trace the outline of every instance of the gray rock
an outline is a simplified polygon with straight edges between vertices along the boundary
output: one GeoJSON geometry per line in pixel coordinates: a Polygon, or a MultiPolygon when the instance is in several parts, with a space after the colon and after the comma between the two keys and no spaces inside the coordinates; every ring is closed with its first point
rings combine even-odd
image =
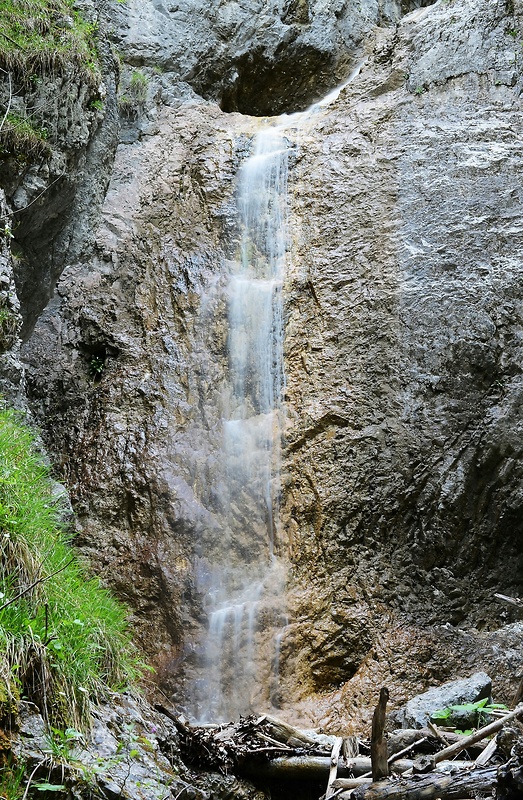
{"type": "Polygon", "coordinates": [[[66,784],[67,790],[54,792],[57,800],[73,797],[101,800],[124,798],[131,800],[165,800],[170,797],[182,796],[194,800],[209,800],[222,797],[231,800],[262,800],[265,796],[246,781],[211,773],[200,775],[190,772],[180,759],[176,728],[169,719],[153,711],[144,701],[125,695],[114,693],[108,702],[93,707],[93,724],[90,732],[69,742],[60,741],[57,749],[50,746],[51,735],[37,707],[25,701],[21,701],[17,731],[13,736],[12,749],[21,763],[27,763],[34,778],[49,780],[50,775],[56,775],[55,783],[66,784]]]}
{"type": "Polygon", "coordinates": [[[474,673],[470,678],[448,682],[440,686],[434,687],[408,701],[406,705],[388,715],[387,727],[412,728],[421,728],[426,726],[432,714],[436,711],[450,706],[474,702],[491,696],[492,684],[490,677],[484,672],[474,673]]]}
{"type": "MultiPolygon", "coordinates": [[[[508,16],[505,1],[456,0],[419,9],[366,42],[368,62],[332,105],[311,115],[293,140],[289,218],[293,250],[285,287],[287,431],[282,466],[281,551],[292,564],[288,625],[281,643],[280,683],[293,715],[302,700],[307,724],[356,728],[369,721],[377,686],[389,685],[392,703],[402,703],[425,687],[477,669],[493,669],[498,699],[508,701],[515,688],[522,658],[521,631],[492,599],[493,592],[520,593],[523,486],[521,421],[523,341],[521,148],[519,138],[522,77],[513,64],[520,55],[510,30],[520,30],[522,19],[508,16]]],[[[237,171],[259,122],[188,98],[176,106],[169,74],[204,82],[211,97],[223,92],[200,68],[199,43],[182,56],[167,34],[174,19],[190,43],[211,28],[233,30],[240,11],[196,8],[208,21],[188,32],[189,8],[137,2],[119,5],[116,34],[130,63],[165,64],[163,95],[174,106],[159,106],[155,124],[118,149],[94,250],[75,253],[25,349],[32,405],[79,514],[77,541],[94,566],[131,605],[138,638],[153,659],[162,688],[182,698],[194,676],[205,619],[201,596],[202,553],[216,553],[221,505],[212,484],[227,362],[223,295],[224,266],[236,251],[239,235],[234,209],[237,171]],[[95,381],[88,368],[93,354],[104,360],[103,374],[95,381]]],[[[241,533],[231,549],[231,561],[250,544],[241,533]]],[[[265,24],[257,16],[260,37],[289,23],[265,24]]],[[[238,55],[256,50],[257,37],[238,44],[238,55]]],[[[216,48],[218,60],[230,53],[227,42],[216,48]]],[[[305,24],[306,14],[296,6],[296,24],[305,24]]],[[[92,234],[93,215],[82,232],[92,234]]]]}
{"type": "Polygon", "coordinates": [[[202,96],[219,102],[224,110],[261,115],[271,115],[304,107],[343,80],[361,55],[363,42],[371,27],[377,24],[396,22],[403,12],[419,5],[418,1],[404,2],[397,0],[364,0],[356,4],[333,0],[325,3],[312,0],[291,0],[284,3],[253,0],[242,2],[209,3],[202,0],[182,0],[176,3],[153,0],[128,0],[124,7],[113,4],[109,13],[114,27],[114,40],[127,61],[134,65],[157,66],[187,82],[202,96]]]}

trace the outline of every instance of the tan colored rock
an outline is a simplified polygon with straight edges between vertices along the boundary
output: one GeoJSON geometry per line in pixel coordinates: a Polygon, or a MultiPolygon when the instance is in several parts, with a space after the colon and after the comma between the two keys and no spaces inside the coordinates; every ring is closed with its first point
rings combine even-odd
{"type": "MultiPolygon", "coordinates": [[[[396,29],[378,30],[361,73],[329,108],[313,113],[300,131],[288,131],[296,146],[289,182],[292,247],[285,297],[287,426],[282,470],[281,551],[288,555],[290,620],[281,639],[282,694],[293,718],[341,731],[356,730],[369,719],[381,685],[389,686],[392,707],[432,684],[485,668],[492,677],[496,699],[509,699],[521,666],[520,629],[497,630],[509,619],[491,600],[494,590],[517,595],[521,586],[522,481],[521,192],[519,49],[511,31],[522,29],[503,1],[456,0],[413,12],[396,29]]],[[[180,700],[194,675],[205,621],[202,597],[206,561],[212,558],[222,507],[213,481],[227,361],[224,288],[225,262],[234,256],[238,240],[234,195],[238,166],[248,153],[257,120],[223,113],[211,104],[187,104],[161,110],[155,131],[119,148],[93,258],[67,268],[26,349],[32,405],[79,514],[79,544],[101,575],[130,603],[140,638],[158,670],[158,682],[180,700]]],[[[228,543],[232,563],[251,545],[241,537],[228,543]]]]}

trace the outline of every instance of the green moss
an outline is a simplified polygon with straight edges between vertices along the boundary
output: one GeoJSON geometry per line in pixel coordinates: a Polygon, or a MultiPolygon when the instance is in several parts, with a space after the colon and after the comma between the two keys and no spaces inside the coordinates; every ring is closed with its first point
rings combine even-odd
{"type": "Polygon", "coordinates": [[[8,410],[0,408],[0,675],[15,674],[24,696],[38,705],[49,722],[58,727],[65,725],[81,726],[88,719],[89,701],[102,696],[108,688],[121,688],[138,679],[138,661],[126,629],[125,612],[96,578],[89,577],[70,546],[70,535],[63,527],[46,468],[34,450],[32,433],[8,410]]]}
{"type": "Polygon", "coordinates": [[[4,727],[17,712],[20,696],[19,689],[14,678],[11,676],[6,677],[0,677],[0,726],[4,727]]]}

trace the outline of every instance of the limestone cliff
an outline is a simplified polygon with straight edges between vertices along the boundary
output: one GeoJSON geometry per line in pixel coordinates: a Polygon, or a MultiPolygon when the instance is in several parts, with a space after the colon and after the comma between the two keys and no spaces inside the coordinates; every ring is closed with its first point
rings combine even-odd
{"type": "MultiPolygon", "coordinates": [[[[290,619],[282,640],[282,674],[289,711],[343,728],[365,716],[381,682],[387,681],[397,704],[410,692],[468,669],[490,668],[498,693],[508,699],[522,661],[517,629],[498,630],[508,619],[490,602],[494,590],[517,594],[521,586],[521,223],[521,162],[518,145],[521,86],[522,13],[506,0],[441,0],[437,3],[292,4],[277,12],[256,6],[137,3],[102,8],[124,60],[120,97],[122,134],[100,220],[93,229],[94,202],[84,229],[82,248],[62,246],[58,287],[24,346],[30,402],[60,476],[69,488],[79,520],[78,542],[95,568],[131,605],[138,634],[157,668],[160,685],[182,701],[205,619],[198,587],[198,558],[210,548],[218,507],[209,485],[227,357],[224,279],[240,235],[234,205],[237,172],[260,121],[247,115],[298,109],[345,76],[363,58],[362,70],[332,105],[312,115],[296,135],[289,179],[292,248],[285,290],[286,432],[283,462],[280,549],[290,560],[290,619]]],[[[100,188],[106,171],[94,171],[100,188]]]]}

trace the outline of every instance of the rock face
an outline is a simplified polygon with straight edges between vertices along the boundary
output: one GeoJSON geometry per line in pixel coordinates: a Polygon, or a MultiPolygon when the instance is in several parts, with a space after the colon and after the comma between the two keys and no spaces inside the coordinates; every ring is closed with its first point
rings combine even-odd
{"type": "Polygon", "coordinates": [[[341,0],[325,3],[306,0],[287,0],[283,3],[258,0],[240,3],[234,1],[212,4],[198,0],[184,0],[174,3],[151,0],[131,0],[114,12],[115,40],[129,62],[138,66],[160,67],[187,82],[203,97],[218,101],[225,112],[237,110],[245,114],[272,115],[305,107],[343,79],[361,52],[362,43],[371,26],[383,22],[391,23],[412,8],[431,3],[414,0],[364,0],[358,3],[341,0]]]}
{"type": "MultiPolygon", "coordinates": [[[[509,1],[456,0],[413,11],[398,25],[367,33],[365,66],[332,105],[308,116],[289,136],[296,144],[289,182],[292,249],[285,289],[287,430],[283,463],[280,548],[290,562],[290,619],[280,646],[284,695],[308,720],[328,722],[344,730],[365,718],[381,684],[387,681],[396,704],[432,683],[488,667],[496,699],[509,699],[521,662],[520,626],[496,631],[507,618],[490,602],[493,590],[516,595],[521,588],[522,464],[521,172],[519,138],[522,21],[509,1]]],[[[123,5],[116,35],[132,65],[147,64],[148,106],[118,151],[93,254],[70,262],[24,350],[32,408],[79,516],[79,543],[97,571],[130,603],[142,643],[153,659],[163,688],[183,697],[205,617],[197,578],[201,555],[211,549],[217,506],[211,482],[224,376],[227,368],[224,281],[239,238],[234,198],[237,171],[259,122],[186,96],[173,103],[172,71],[226,108],[261,113],[290,107],[280,79],[303,52],[307,32],[320,24],[319,3],[292,46],[295,54],[255,73],[263,85],[252,85],[258,39],[244,43],[239,6],[232,3],[213,10],[210,43],[221,25],[228,48],[204,59],[195,40],[199,26],[186,27],[185,7],[130,3],[123,5]],[[213,59],[227,58],[233,72],[226,79],[213,59]],[[153,63],[164,65],[168,74],[154,76],[153,63]]],[[[322,70],[350,64],[357,45],[310,67],[316,82],[288,81],[300,107],[327,84],[322,70]]],[[[348,25],[360,26],[360,15],[329,6],[326,36],[348,25]]],[[[398,5],[374,6],[371,22],[398,14],[398,5]]],[[[277,58],[265,39],[263,59],[277,58]]],[[[295,5],[292,14],[305,20],[304,6],[295,5]]]]}
{"type": "Polygon", "coordinates": [[[296,194],[295,266],[289,282],[288,321],[289,475],[284,509],[294,531],[292,550],[297,593],[294,631],[289,633],[289,649],[311,688],[344,682],[358,671],[362,656],[383,636],[384,612],[403,615],[410,630],[440,622],[485,628],[501,618],[490,599],[497,586],[518,593],[521,579],[522,485],[519,407],[522,399],[520,285],[521,197],[515,121],[520,112],[521,75],[512,26],[504,3],[492,3],[484,14],[473,1],[456,7],[443,4],[409,15],[396,33],[377,39],[373,64],[341,95],[336,111],[312,124],[300,160],[296,194]]]}
{"type": "MultiPolygon", "coordinates": [[[[61,19],[56,8],[45,8],[38,17],[38,9],[23,7],[21,27],[40,35],[49,30],[58,36],[56,48],[43,49],[41,40],[29,47],[19,45],[14,55],[1,51],[0,101],[2,112],[0,131],[0,181],[12,212],[10,220],[13,250],[15,254],[14,271],[23,319],[23,337],[27,336],[52,294],[66,258],[77,258],[92,230],[92,215],[103,198],[117,141],[116,84],[116,64],[109,42],[100,38],[97,53],[84,54],[90,40],[83,41],[79,30],[72,31],[72,18],[61,19]]],[[[92,0],[82,0],[76,4],[81,11],[83,31],[98,26],[99,16],[92,0]]],[[[2,41],[12,41],[4,32],[2,41]]]]}

